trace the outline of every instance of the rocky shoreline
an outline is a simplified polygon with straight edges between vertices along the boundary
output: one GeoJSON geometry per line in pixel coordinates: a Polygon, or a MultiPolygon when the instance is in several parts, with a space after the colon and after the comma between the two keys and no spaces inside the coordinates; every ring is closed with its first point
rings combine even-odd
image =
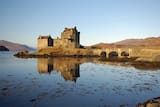
{"type": "Polygon", "coordinates": [[[23,52],[19,52],[13,55],[16,57],[21,58],[46,58],[51,57],[49,58],[54,57],[71,57],[76,58],[89,57],[87,58],[94,57],[100,57],[97,55],[83,55],[79,54],[71,55],[57,54],[46,54],[34,53],[30,53],[27,51],[21,51],[23,52]]]}
{"type": "Polygon", "coordinates": [[[160,107],[160,97],[156,97],[158,98],[155,98],[148,100],[147,101],[143,103],[139,103],[137,106],[138,107],[160,107]]]}
{"type": "Polygon", "coordinates": [[[31,53],[30,53],[27,51],[20,51],[22,52],[17,52],[17,53],[12,56],[14,56],[18,58],[46,58],[51,57],[49,58],[56,57],[66,57],[81,58],[85,58],[90,57],[88,58],[92,57],[95,58],[93,57],[99,58],[100,61],[105,61],[120,62],[137,62],[132,64],[135,64],[133,65],[137,64],[140,65],[138,64],[147,63],[153,63],[155,65],[158,63],[160,63],[159,61],[152,61],[145,59],[147,60],[139,60],[142,58],[138,57],[116,57],[114,56],[110,58],[106,58],[105,56],[102,56],[90,54],[67,54],[55,53],[45,54],[37,52],[31,53]]]}
{"type": "Polygon", "coordinates": [[[114,58],[109,58],[103,57],[96,55],[83,55],[79,54],[73,55],[55,54],[46,54],[34,53],[30,53],[27,51],[21,51],[23,52],[19,52],[13,55],[18,58],[50,58],[61,57],[76,58],[95,58],[99,60],[101,62],[111,62],[124,63],[124,65],[129,66],[127,65],[132,66],[138,69],[142,69],[146,70],[153,69],[160,69],[160,62],[148,61],[141,60],[143,61],[138,60],[137,61],[138,57],[131,57],[127,58],[129,57],[116,58],[112,57],[114,58]]]}

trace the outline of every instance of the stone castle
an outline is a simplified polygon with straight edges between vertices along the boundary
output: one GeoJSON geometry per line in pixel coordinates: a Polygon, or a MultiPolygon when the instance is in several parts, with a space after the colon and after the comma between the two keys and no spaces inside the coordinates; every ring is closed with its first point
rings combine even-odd
{"type": "Polygon", "coordinates": [[[72,49],[81,47],[80,46],[80,31],[79,33],[76,27],[73,28],[65,28],[63,32],[61,34],[61,38],[57,37],[58,38],[52,39],[52,37],[50,35],[46,36],[41,36],[41,34],[38,38],[38,50],[39,50],[49,47],[60,48],[62,49],[67,48],[72,49]]]}

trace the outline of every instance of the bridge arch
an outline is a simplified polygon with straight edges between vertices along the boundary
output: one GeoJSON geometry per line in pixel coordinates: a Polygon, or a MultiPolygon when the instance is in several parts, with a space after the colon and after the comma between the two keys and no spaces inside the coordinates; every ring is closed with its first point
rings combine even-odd
{"type": "Polygon", "coordinates": [[[103,51],[100,53],[100,57],[106,57],[107,56],[107,52],[103,51]]]}
{"type": "Polygon", "coordinates": [[[100,54],[100,60],[106,60],[107,56],[106,58],[107,54],[105,51],[102,51],[100,54]]]}
{"type": "Polygon", "coordinates": [[[129,52],[127,51],[122,51],[121,54],[121,56],[126,57],[130,56],[129,55],[129,52]]]}
{"type": "Polygon", "coordinates": [[[118,58],[118,52],[114,51],[110,51],[112,52],[109,52],[108,57],[111,58],[118,58]]]}

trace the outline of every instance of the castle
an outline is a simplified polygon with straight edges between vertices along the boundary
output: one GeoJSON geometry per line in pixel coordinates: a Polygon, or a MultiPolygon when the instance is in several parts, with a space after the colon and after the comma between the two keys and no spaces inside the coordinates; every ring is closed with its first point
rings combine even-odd
{"type": "Polygon", "coordinates": [[[38,38],[38,50],[39,50],[49,47],[60,48],[64,49],[65,48],[73,49],[74,48],[79,48],[80,46],[80,31],[79,33],[76,27],[72,28],[65,28],[63,32],[61,34],[61,38],[57,37],[56,39],[52,39],[52,37],[50,35],[46,36],[41,36],[41,34],[38,38]]]}

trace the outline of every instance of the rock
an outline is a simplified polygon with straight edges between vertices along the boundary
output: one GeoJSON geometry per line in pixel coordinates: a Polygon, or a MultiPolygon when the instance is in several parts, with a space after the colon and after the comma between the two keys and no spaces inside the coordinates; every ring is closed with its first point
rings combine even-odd
{"type": "Polygon", "coordinates": [[[141,104],[138,104],[137,107],[160,107],[160,97],[156,98],[155,98],[147,101],[141,104]]]}
{"type": "Polygon", "coordinates": [[[0,46],[0,51],[9,51],[9,49],[4,46],[0,46]]]}
{"type": "Polygon", "coordinates": [[[29,54],[29,52],[27,51],[21,51],[15,54],[13,55],[17,57],[24,56],[28,56],[29,54]]]}

